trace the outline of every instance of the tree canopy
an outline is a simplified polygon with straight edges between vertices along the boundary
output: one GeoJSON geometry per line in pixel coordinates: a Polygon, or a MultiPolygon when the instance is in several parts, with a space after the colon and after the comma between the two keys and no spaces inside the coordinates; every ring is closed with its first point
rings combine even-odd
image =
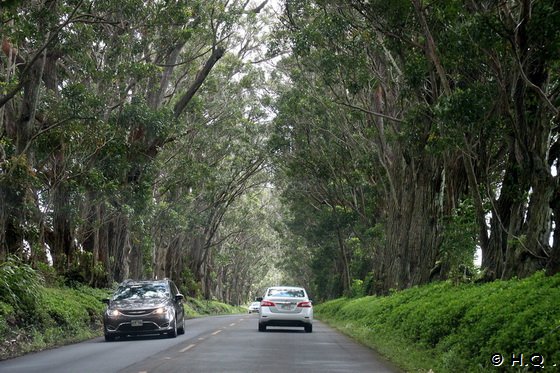
{"type": "Polygon", "coordinates": [[[558,137],[558,36],[553,30],[559,23],[558,1],[471,2],[459,1],[436,2],[417,0],[390,1],[348,1],[285,1],[281,27],[276,28],[277,45],[291,52],[280,64],[282,87],[271,145],[275,152],[278,178],[286,184],[284,197],[294,214],[293,222],[311,250],[317,284],[325,298],[352,292],[352,280],[364,281],[362,292],[379,293],[405,288],[439,279],[469,277],[473,272],[473,254],[478,247],[482,254],[482,280],[522,277],[543,269],[551,274],[558,272],[557,208],[558,178],[556,173],[558,137]],[[326,275],[335,272],[340,278],[326,275]]]}
{"type": "Polygon", "coordinates": [[[128,0],[118,1],[70,0],[2,1],[0,16],[0,261],[16,256],[36,269],[50,268],[66,278],[102,287],[130,277],[171,277],[189,294],[236,303],[247,301],[260,287],[281,281],[307,286],[318,299],[357,294],[380,294],[442,279],[467,280],[477,276],[484,281],[527,276],[541,269],[552,275],[560,270],[560,224],[560,192],[556,169],[558,161],[560,2],[519,0],[503,2],[404,0],[286,0],[279,2],[235,0],[193,1],[128,0]],[[477,249],[481,254],[481,269],[472,264],[477,249]]]}

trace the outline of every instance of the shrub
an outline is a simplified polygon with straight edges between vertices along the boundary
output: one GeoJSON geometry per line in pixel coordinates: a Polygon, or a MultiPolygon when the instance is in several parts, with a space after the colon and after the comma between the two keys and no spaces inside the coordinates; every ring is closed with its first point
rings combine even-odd
{"type": "Polygon", "coordinates": [[[19,260],[17,257],[9,257],[6,261],[0,264],[0,301],[8,304],[12,306],[15,312],[30,316],[33,316],[37,308],[37,305],[41,302],[43,291],[42,280],[39,274],[28,265],[19,260]]]}
{"type": "Polygon", "coordinates": [[[1,301],[0,302],[0,337],[5,335],[8,332],[9,328],[8,322],[9,320],[13,322],[13,313],[14,311],[12,306],[8,304],[1,301]]]}
{"type": "Polygon", "coordinates": [[[443,282],[405,290],[385,297],[366,297],[355,299],[339,299],[315,306],[317,317],[334,324],[369,345],[378,348],[396,360],[406,360],[408,355],[424,361],[414,361],[410,358],[402,363],[405,368],[420,371],[432,369],[439,372],[482,372],[496,369],[491,363],[491,357],[499,352],[506,360],[523,353],[527,359],[533,354],[541,354],[550,364],[560,362],[560,274],[549,278],[541,272],[523,280],[497,281],[483,285],[465,284],[455,285],[448,282],[443,282]]]}
{"type": "Polygon", "coordinates": [[[47,288],[42,306],[44,311],[48,316],[46,323],[50,326],[56,326],[70,329],[89,328],[97,328],[101,325],[104,306],[100,299],[108,296],[107,292],[103,290],[94,289],[84,286],[76,288],[68,288],[64,289],[58,288],[47,288]]]}
{"type": "Polygon", "coordinates": [[[355,280],[352,280],[351,290],[350,288],[351,296],[352,298],[361,297],[365,295],[364,287],[364,283],[362,280],[358,279],[354,279],[355,280]]]}
{"type": "Polygon", "coordinates": [[[44,281],[44,286],[48,287],[55,286],[62,284],[62,278],[57,274],[56,269],[52,266],[43,262],[39,262],[34,265],[38,274],[44,281]]]}

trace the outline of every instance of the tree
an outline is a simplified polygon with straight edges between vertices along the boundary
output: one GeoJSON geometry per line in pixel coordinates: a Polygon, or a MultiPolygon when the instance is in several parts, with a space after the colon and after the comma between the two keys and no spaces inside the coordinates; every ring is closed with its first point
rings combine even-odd
{"type": "MultiPolygon", "coordinates": [[[[204,114],[220,114],[217,110],[200,111],[203,101],[198,98],[222,59],[235,54],[219,79],[231,79],[237,72],[247,77],[230,85],[253,91],[260,82],[242,72],[245,54],[257,55],[259,41],[255,36],[266,1],[256,4],[244,1],[188,2],[169,2],[130,0],[117,2],[67,1],[16,2],[1,11],[3,32],[1,119],[0,199],[3,205],[0,222],[2,256],[17,253],[30,260],[51,261],[59,273],[101,286],[130,277],[179,275],[190,263],[180,262],[166,264],[162,257],[172,258],[175,249],[185,242],[185,232],[171,238],[172,245],[159,241],[150,223],[160,213],[154,197],[169,192],[156,189],[175,181],[162,179],[169,176],[158,168],[169,154],[179,151],[181,168],[192,167],[193,185],[202,186],[216,182],[220,185],[195,203],[210,212],[200,225],[206,247],[210,247],[213,235],[220,226],[225,210],[251,186],[251,178],[263,166],[263,158],[249,152],[241,156],[241,146],[253,140],[240,140],[234,161],[223,147],[231,134],[220,133],[217,144],[209,143],[211,157],[197,159],[193,149],[181,154],[181,150],[189,141],[210,142],[212,128],[204,114]],[[223,166],[215,170],[206,162],[218,162],[223,166]],[[216,174],[230,166],[228,177],[216,174]],[[210,172],[196,175],[202,168],[210,172]]],[[[237,120],[249,123],[259,118],[254,105],[244,107],[223,123],[243,132],[237,120]]],[[[205,99],[231,105],[218,97],[222,82],[215,79],[205,99]]],[[[207,275],[203,268],[197,275],[206,282],[207,275]]],[[[190,200],[189,190],[174,189],[178,193],[184,192],[190,200]]],[[[160,201],[176,199],[165,194],[160,201]]]]}
{"type": "MultiPolygon", "coordinates": [[[[369,197],[362,200],[362,210],[370,213],[370,228],[381,227],[383,234],[373,240],[373,287],[376,292],[385,292],[392,288],[402,288],[449,276],[461,266],[473,266],[469,261],[474,251],[473,226],[478,225],[477,245],[483,249],[483,266],[489,279],[528,275],[554,261],[554,250],[550,245],[555,184],[550,167],[555,162],[553,125],[556,115],[553,67],[557,60],[552,45],[557,40],[553,36],[545,42],[532,26],[543,22],[555,28],[555,4],[536,4],[524,1],[505,4],[486,5],[458,2],[434,3],[417,0],[403,1],[335,2],[325,1],[285,2],[284,25],[279,33],[294,56],[284,66],[293,89],[282,93],[277,124],[282,161],[290,171],[283,176],[303,186],[303,191],[330,190],[348,169],[363,171],[369,197]],[[369,168],[348,165],[327,168],[319,161],[356,153],[361,149],[369,168]],[[471,242],[458,251],[449,242],[457,224],[472,227],[463,232],[463,242],[471,242]],[[297,165],[306,171],[292,175],[297,165]],[[493,216],[489,226],[485,217],[491,212],[493,216]]],[[[317,207],[317,193],[310,192],[305,199],[290,197],[292,205],[317,207]]],[[[316,224],[321,218],[313,216],[307,224],[316,224]]],[[[349,200],[352,193],[342,192],[349,200]]]]}

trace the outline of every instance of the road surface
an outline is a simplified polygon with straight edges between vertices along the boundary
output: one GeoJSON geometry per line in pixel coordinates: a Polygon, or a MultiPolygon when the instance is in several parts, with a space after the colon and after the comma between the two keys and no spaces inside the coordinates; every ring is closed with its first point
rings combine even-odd
{"type": "Polygon", "coordinates": [[[331,328],[315,320],[313,333],[305,333],[302,328],[279,328],[269,327],[266,332],[257,332],[258,314],[207,317],[187,320],[185,334],[172,339],[165,337],[139,337],[107,342],[100,338],[7,360],[0,362],[0,372],[21,373],[101,373],[120,372],[124,373],[205,372],[211,373],[224,372],[265,372],[269,373],[306,372],[400,372],[369,349],[358,344],[331,328]]]}

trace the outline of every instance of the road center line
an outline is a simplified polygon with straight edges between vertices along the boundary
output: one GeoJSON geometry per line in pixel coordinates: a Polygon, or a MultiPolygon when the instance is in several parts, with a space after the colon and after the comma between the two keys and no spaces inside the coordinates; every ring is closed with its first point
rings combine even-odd
{"type": "Polygon", "coordinates": [[[184,352],[196,346],[195,344],[191,344],[189,345],[184,348],[180,350],[180,352],[184,352]]]}
{"type": "Polygon", "coordinates": [[[236,324],[237,323],[232,323],[228,326],[232,327],[230,326],[235,326],[236,324]]]}
{"type": "Polygon", "coordinates": [[[222,330],[218,330],[213,333],[212,334],[212,335],[216,335],[220,333],[222,330]]]}

